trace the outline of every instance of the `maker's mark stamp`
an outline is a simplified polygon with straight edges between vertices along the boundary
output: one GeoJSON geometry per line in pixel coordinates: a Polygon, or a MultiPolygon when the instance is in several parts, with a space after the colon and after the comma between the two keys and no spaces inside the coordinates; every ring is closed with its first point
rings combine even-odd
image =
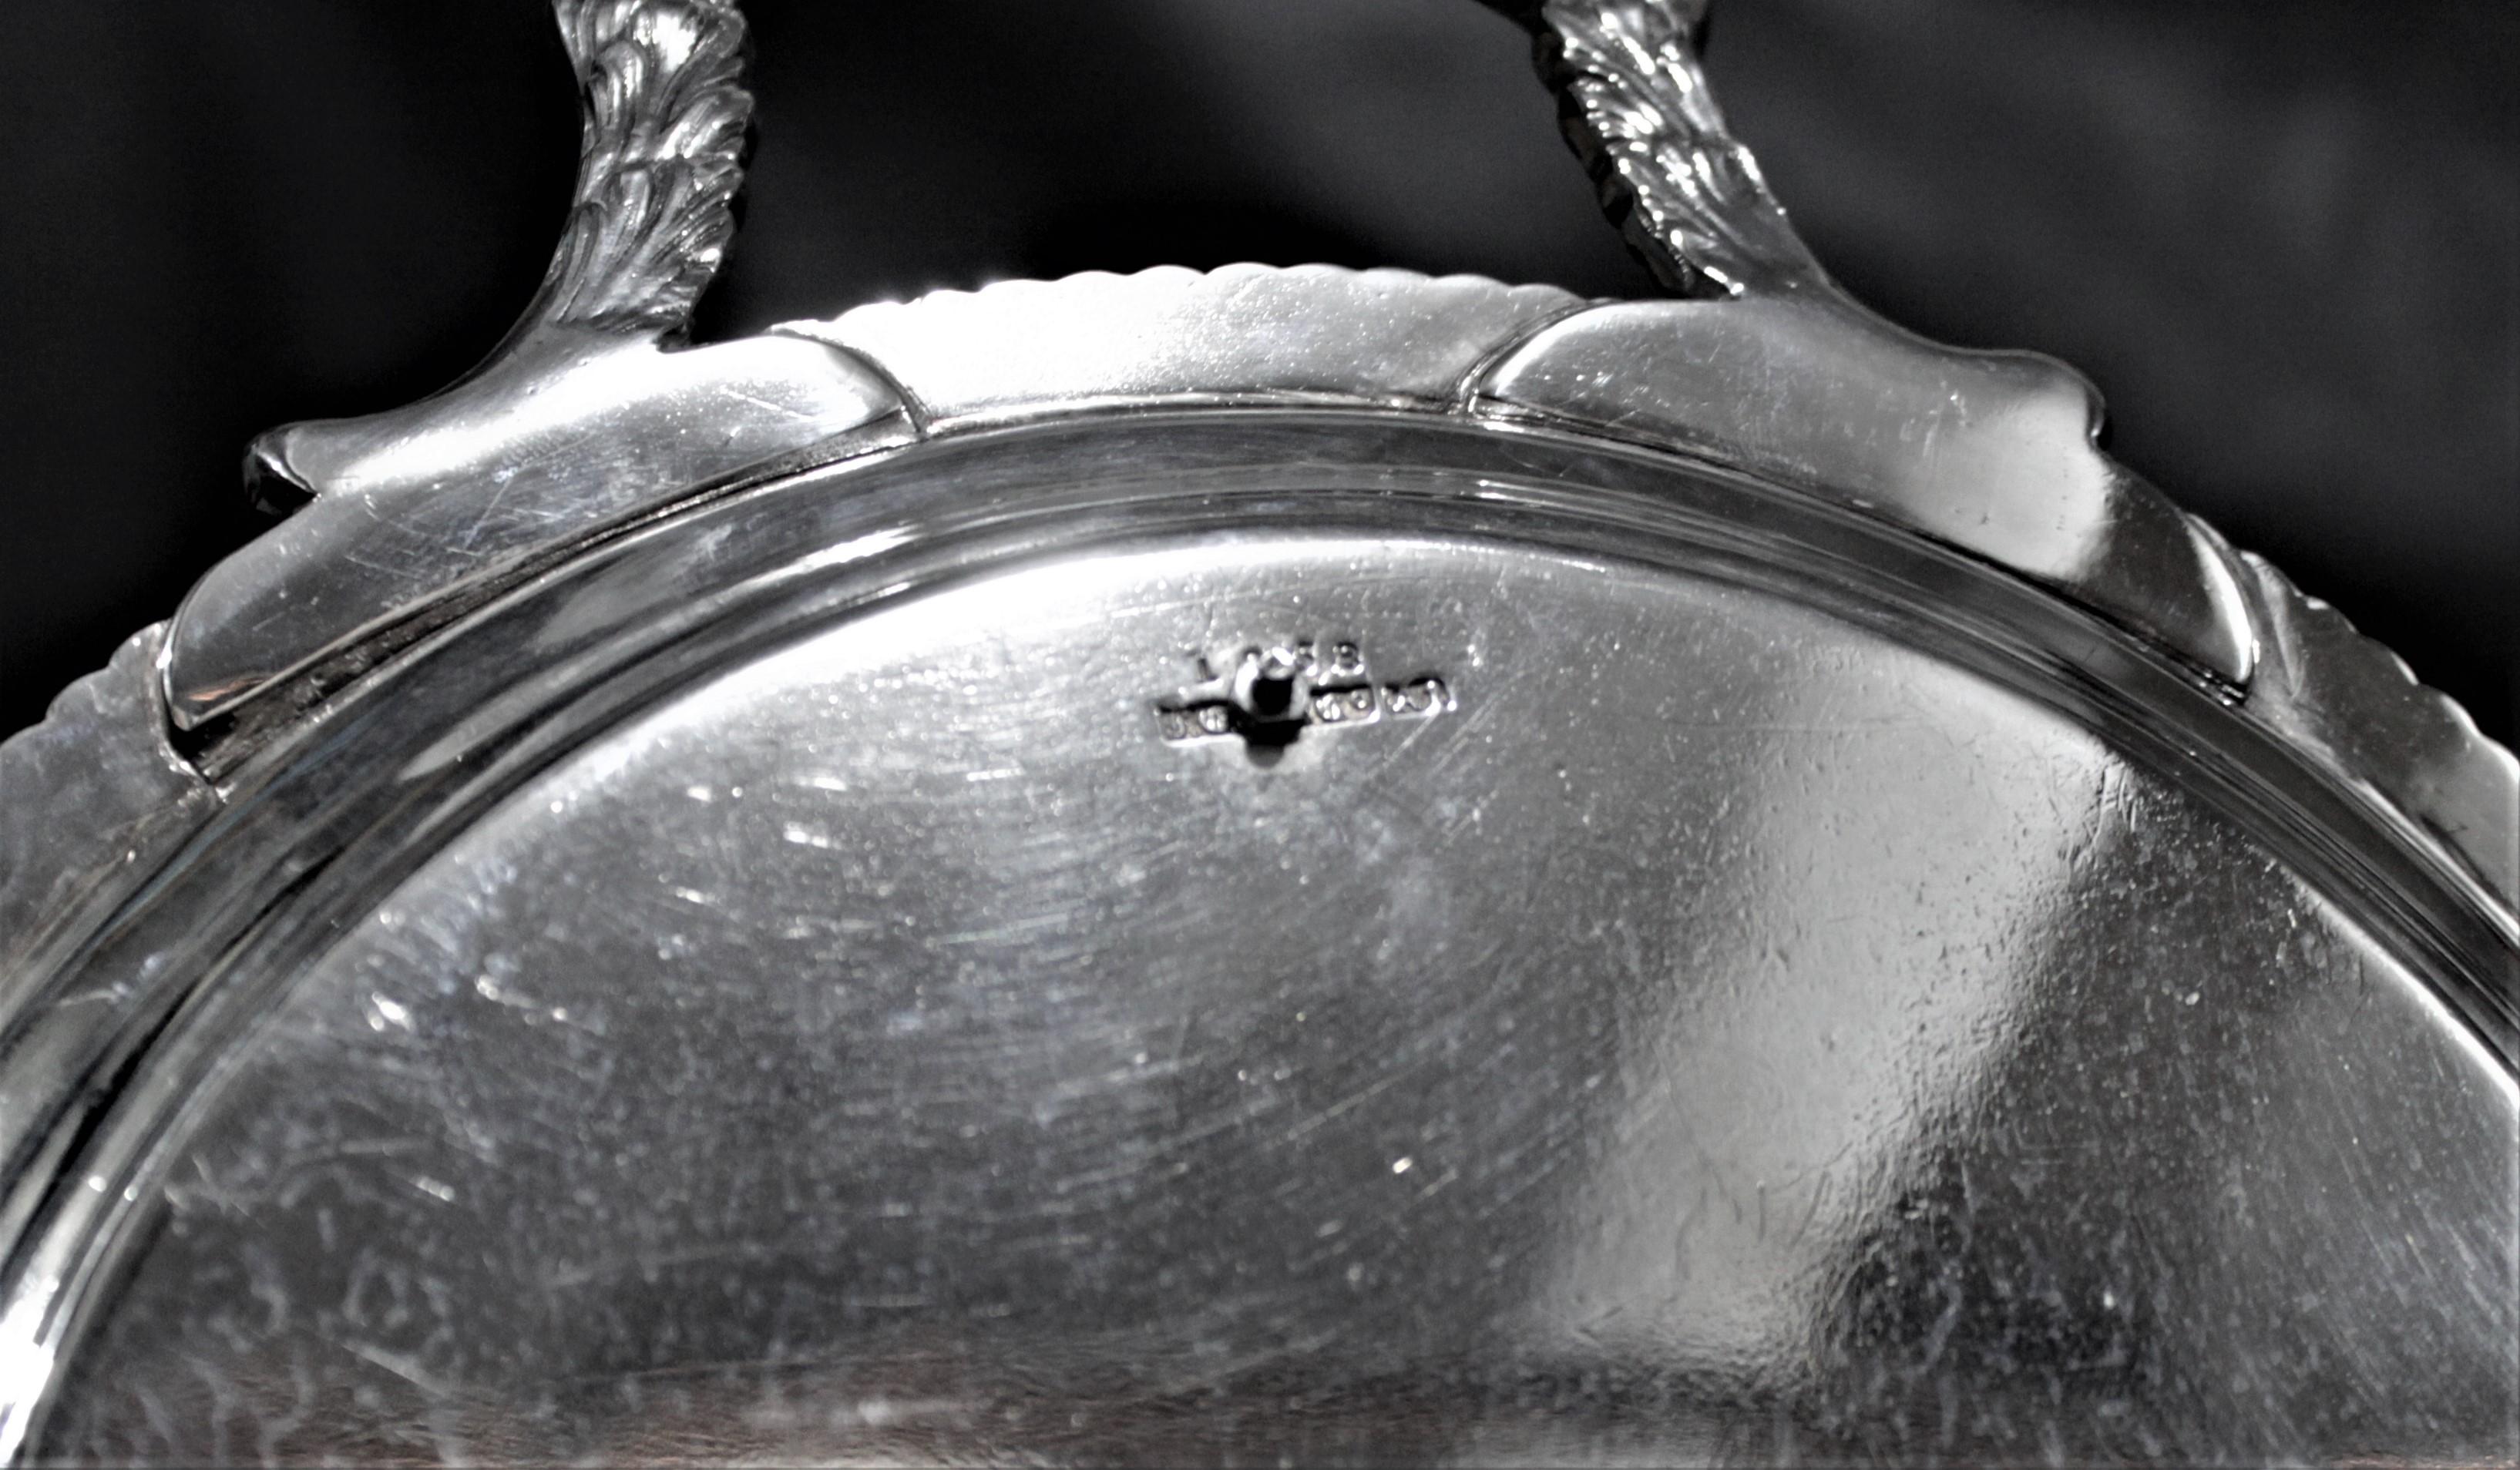
{"type": "Polygon", "coordinates": [[[1424,720],[1456,709],[1455,695],[1442,676],[1422,674],[1392,682],[1377,682],[1358,643],[1307,641],[1249,647],[1223,658],[1198,656],[1199,681],[1155,707],[1157,730],[1166,741],[1189,742],[1238,736],[1253,746],[1282,746],[1292,742],[1305,728],[1347,729],[1395,720],[1424,720]]]}

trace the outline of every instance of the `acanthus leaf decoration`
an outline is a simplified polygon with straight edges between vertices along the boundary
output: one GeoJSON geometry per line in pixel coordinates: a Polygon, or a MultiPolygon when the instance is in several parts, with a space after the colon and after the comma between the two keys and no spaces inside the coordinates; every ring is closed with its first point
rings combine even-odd
{"type": "Polygon", "coordinates": [[[1541,72],[1560,98],[1564,131],[1599,185],[1604,208],[1664,287],[1684,295],[1737,295],[1827,287],[1827,278],[1768,187],[1752,153],[1732,135],[1701,71],[1690,32],[1705,6],[1663,0],[1549,0],[1539,9],[1536,32],[1541,72]]]}
{"type": "Polygon", "coordinates": [[[560,0],[557,17],[584,92],[585,135],[574,207],[532,321],[678,335],[687,329],[693,308],[720,267],[735,231],[734,202],[742,184],[752,98],[742,84],[746,31],[741,15],[727,0],[560,0]]]}

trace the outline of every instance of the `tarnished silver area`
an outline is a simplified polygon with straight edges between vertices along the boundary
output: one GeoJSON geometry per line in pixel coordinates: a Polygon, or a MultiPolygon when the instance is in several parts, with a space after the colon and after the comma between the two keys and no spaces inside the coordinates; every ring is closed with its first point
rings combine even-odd
{"type": "Polygon", "coordinates": [[[2511,1462],[2520,1437],[2520,765],[2367,640],[2099,454],[2090,385],[2046,358],[1945,350],[1873,319],[1828,284],[1706,94],[1683,0],[1510,0],[1612,211],[1680,301],[1603,303],[1470,278],[1259,266],[1002,284],[690,348],[680,338],[727,242],[744,117],[741,20],[722,0],[560,0],[589,110],[577,213],[526,324],[475,376],[408,410],[265,435],[250,470],[297,512],[0,750],[0,1453],[23,1461],[1648,1462],[2511,1462]]]}

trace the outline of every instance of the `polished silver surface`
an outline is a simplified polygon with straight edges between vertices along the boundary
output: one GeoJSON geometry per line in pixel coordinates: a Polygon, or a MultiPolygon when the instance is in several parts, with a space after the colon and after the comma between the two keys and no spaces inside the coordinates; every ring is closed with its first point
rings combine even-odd
{"type": "Polygon", "coordinates": [[[2091,387],[2047,358],[1945,350],[1878,321],[1829,285],[1706,94],[1683,2],[1511,2],[1613,215],[1681,301],[1608,303],[1469,278],[1255,266],[994,285],[692,347],[681,336],[727,242],[744,118],[741,18],[716,0],[562,0],[589,120],[572,229],[526,322],[476,375],[422,405],[265,435],[249,467],[267,497],[305,504],[0,754],[0,1450],[70,1461],[716,1459],[868,1462],[2520,1461],[2520,765],[2352,627],[2100,455],[2091,387]]]}
{"type": "MultiPolygon", "coordinates": [[[[764,337],[670,352],[722,251],[747,99],[731,69],[742,22],[719,0],[570,0],[562,19],[590,100],[579,207],[541,299],[484,370],[431,401],[363,420],[290,426],[257,442],[251,476],[308,504],[293,520],[210,572],[177,616],[168,653],[169,703],[186,728],[236,715],[260,694],[267,725],[366,667],[358,644],[390,647],[565,549],[663,506],[798,464],[881,450],[943,423],[1266,394],[1443,406],[1465,371],[1518,347],[1554,292],[1313,270],[1281,278],[1231,271],[1209,283],[1165,272],[1048,293],[1028,283],[788,327],[764,337]]],[[[1847,302],[1813,262],[1713,102],[1687,36],[1703,8],[1661,0],[1497,5],[1534,30],[1543,73],[1566,101],[1568,136],[1601,180],[1604,203],[1663,280],[1716,295],[1697,309],[1644,302],[1570,327],[1514,367],[1498,399],[1521,411],[1779,466],[2079,595],[2244,686],[2251,652],[2226,565],[2164,500],[2091,449],[2097,401],[2071,371],[2044,360],[1932,349],[1847,302]]]]}
{"type": "Polygon", "coordinates": [[[1685,294],[1833,293],[1826,277],[1791,226],[1747,148],[1732,138],[1696,61],[1693,32],[1706,20],[1704,0],[1542,0],[1534,26],[1542,74],[1561,96],[1568,139],[1601,186],[1605,208],[1664,286],[1685,294]]]}
{"type": "MultiPolygon", "coordinates": [[[[171,855],[185,833],[206,820],[214,804],[208,783],[172,749],[157,689],[157,664],[164,625],[155,625],[127,639],[109,666],[58,694],[44,722],[0,745],[0,978],[38,974],[45,966],[35,956],[46,941],[103,916],[171,855]]],[[[10,1002],[0,990],[0,1010],[10,1002]]]]}
{"type": "Polygon", "coordinates": [[[254,693],[294,680],[300,702],[367,666],[358,646],[408,640],[412,628],[547,563],[556,551],[678,500],[744,479],[907,440],[911,431],[899,398],[861,362],[794,340],[754,338],[685,347],[691,313],[731,241],[751,98],[741,84],[744,22],[729,0],[554,0],[585,104],[585,137],[573,211],[542,290],[507,341],[468,378],[424,402],[365,418],[293,423],[261,436],[248,451],[248,481],[258,500],[292,518],[205,576],[179,610],[168,642],[169,706],[184,728],[230,714],[254,693]]]}
{"type": "MultiPolygon", "coordinates": [[[[2244,713],[2275,729],[2342,783],[2370,785],[2428,838],[2474,871],[2509,912],[2520,912],[2520,760],[2480,735],[2469,716],[2455,702],[2426,687],[2388,649],[2358,633],[2338,609],[2303,594],[2264,558],[2244,555],[2245,582],[2268,669],[2244,713]]],[[[2520,972],[2505,970],[2515,1001],[2520,1001],[2520,972]]]]}
{"type": "Polygon", "coordinates": [[[2217,816],[2033,703],[1868,632],[1723,584],[1455,539],[1268,536],[1101,555],[986,577],[837,626],[701,683],[522,787],[401,883],[289,988],[172,1130],[124,1228],[138,1256],[113,1322],[73,1364],[47,1452],[103,1461],[414,1455],[638,1459],[664,1452],[937,1463],[1044,1452],[1087,1463],[1226,1455],[1409,1462],[1761,1452],[2337,1460],[2379,1449],[2441,1462],[2505,1449],[2520,1345],[2512,1081],[2383,950],[2217,816]],[[1300,735],[1277,750],[1156,739],[1148,703],[1214,651],[1346,633],[1387,668],[1440,673],[1460,703],[1452,718],[1300,735]]]}
{"type": "Polygon", "coordinates": [[[1588,303],[1553,287],[1510,287],[1474,277],[1432,279],[1407,271],[1238,265],[1207,272],[1163,267],[1131,275],[1087,274],[1052,282],[1006,282],[971,292],[939,291],[909,302],[863,305],[830,322],[788,322],[773,331],[823,341],[876,363],[912,402],[929,435],[1057,415],[1257,402],[1454,411],[1476,392],[1481,373],[1500,354],[1588,303]]]}
{"type": "Polygon", "coordinates": [[[2513,1039],[2488,989],[2508,941],[2408,868],[2365,884],[2333,869],[2312,825],[2372,860],[2387,835],[2290,781],[2290,754],[2143,640],[1871,517],[1665,458],[1415,416],[1247,411],[1005,428],[776,484],[655,525],[484,609],[361,685],[302,751],[266,753],[230,782],[231,830],[162,875],[159,899],[60,981],[90,1002],[20,1036],[59,1057],[103,1037],[86,1075],[150,1068],[80,1113],[5,1319],[51,1383],[33,1452],[81,1459],[617,1456],[1491,1459],[2491,1456],[2511,1442],[2513,1039]],[[1441,687],[1442,714],[1175,738],[1164,716],[1214,698],[1258,710],[1270,671],[1326,689],[1441,687]]]}
{"type": "Polygon", "coordinates": [[[1835,296],[1739,301],[1615,303],[1557,323],[1505,357],[1478,386],[1483,399],[1504,408],[1755,466],[1912,526],[2048,583],[2147,633],[2236,685],[2248,685],[2256,650],[2234,577],[2217,544],[2155,491],[2093,447],[2102,409],[2090,383],[2049,358],[1950,350],[1899,332],[1835,296]]]}

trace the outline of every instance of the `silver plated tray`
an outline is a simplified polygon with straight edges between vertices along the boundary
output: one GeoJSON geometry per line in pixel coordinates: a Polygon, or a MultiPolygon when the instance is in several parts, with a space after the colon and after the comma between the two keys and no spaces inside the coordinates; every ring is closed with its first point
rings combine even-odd
{"type": "Polygon", "coordinates": [[[1851,302],[1804,248],[1707,94],[1683,0],[1510,0],[1610,214],[1673,297],[1613,303],[1471,278],[1260,265],[998,284],[694,346],[687,326],[728,241],[746,117],[741,17],[717,0],[558,0],[588,106],[577,207],[542,295],[481,370],[409,409],[265,434],[248,476],[284,519],[0,751],[0,1447],[22,1460],[1462,1461],[2511,1462],[2520,1447],[2520,765],[2388,654],[2098,451],[2096,395],[2059,363],[1926,343],[1851,302]]]}

